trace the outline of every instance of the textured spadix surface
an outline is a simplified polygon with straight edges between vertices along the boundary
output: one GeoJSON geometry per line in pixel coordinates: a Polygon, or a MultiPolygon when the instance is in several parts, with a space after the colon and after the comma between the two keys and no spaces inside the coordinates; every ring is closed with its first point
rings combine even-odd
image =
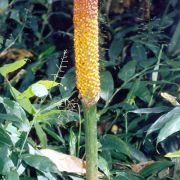
{"type": "Polygon", "coordinates": [[[98,97],[100,89],[99,66],[99,58],[98,35],[98,0],[74,0],[74,16],[73,20],[74,24],[74,40],[75,56],[76,78],[76,82],[79,93],[84,102],[88,104],[95,104],[98,99],[98,97]]]}

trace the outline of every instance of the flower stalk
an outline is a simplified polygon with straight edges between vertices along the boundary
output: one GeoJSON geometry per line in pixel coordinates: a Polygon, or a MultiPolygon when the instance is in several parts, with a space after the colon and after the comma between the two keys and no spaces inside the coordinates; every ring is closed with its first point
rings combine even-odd
{"type": "Polygon", "coordinates": [[[98,161],[97,144],[97,126],[96,109],[96,104],[89,109],[86,109],[88,108],[84,106],[84,110],[85,126],[85,141],[86,159],[86,179],[89,180],[97,180],[98,165],[98,161]]]}
{"type": "Polygon", "coordinates": [[[86,180],[97,180],[97,158],[98,160],[97,151],[97,131],[96,104],[99,98],[100,87],[99,66],[99,53],[98,30],[99,32],[98,23],[98,0],[74,0],[74,10],[73,14],[74,32],[74,41],[75,59],[76,81],[77,89],[79,90],[79,94],[82,101],[85,121],[85,136],[86,144],[85,142],[86,156],[86,180]]]}

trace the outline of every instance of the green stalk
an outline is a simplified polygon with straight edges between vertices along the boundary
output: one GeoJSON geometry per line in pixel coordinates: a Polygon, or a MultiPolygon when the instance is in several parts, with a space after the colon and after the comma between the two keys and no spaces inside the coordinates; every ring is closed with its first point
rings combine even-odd
{"type": "Polygon", "coordinates": [[[86,179],[89,180],[97,180],[98,165],[98,160],[97,143],[97,122],[96,109],[96,105],[93,106],[89,108],[87,106],[83,105],[84,110],[85,126],[85,142],[86,160],[86,179]]]}

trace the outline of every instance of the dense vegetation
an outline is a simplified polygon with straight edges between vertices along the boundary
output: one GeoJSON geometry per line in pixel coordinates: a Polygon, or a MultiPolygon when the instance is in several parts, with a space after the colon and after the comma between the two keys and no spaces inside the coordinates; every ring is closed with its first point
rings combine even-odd
{"type": "MultiPolygon", "coordinates": [[[[99,2],[100,46],[100,65],[101,87],[100,99],[97,105],[98,111],[98,136],[99,170],[104,174],[102,179],[123,180],[164,179],[180,179],[180,166],[179,162],[180,152],[180,109],[179,105],[180,79],[180,29],[179,12],[180,4],[178,0],[103,0],[99,2]]],[[[85,158],[84,141],[84,122],[82,109],[75,83],[72,15],[73,5],[72,0],[0,0],[0,119],[0,179],[15,180],[29,180],[34,179],[43,180],[68,179],[79,180],[84,179],[84,174],[71,169],[61,172],[50,159],[42,155],[42,153],[51,156],[51,151],[40,151],[40,149],[51,149],[73,156],[83,159],[85,158]]],[[[67,164],[72,163],[67,159],[67,164]]],[[[73,160],[77,162],[78,158],[73,160]]]]}

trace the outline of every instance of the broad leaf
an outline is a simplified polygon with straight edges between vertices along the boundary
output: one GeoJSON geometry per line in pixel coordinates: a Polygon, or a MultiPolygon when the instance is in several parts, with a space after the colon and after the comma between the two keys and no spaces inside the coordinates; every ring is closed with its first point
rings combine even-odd
{"type": "Polygon", "coordinates": [[[10,145],[9,146],[13,144],[10,137],[4,129],[4,128],[0,126],[0,144],[6,145],[10,145]]]}
{"type": "Polygon", "coordinates": [[[47,145],[47,138],[46,134],[43,130],[41,126],[40,126],[38,122],[37,121],[34,125],[37,135],[40,141],[42,147],[45,148],[47,145]]]}
{"type": "Polygon", "coordinates": [[[71,95],[73,90],[75,87],[75,72],[73,67],[72,69],[71,69],[68,71],[67,72],[62,78],[61,83],[62,87],[61,85],[60,88],[61,95],[63,98],[67,97],[71,95]]]}
{"type": "Polygon", "coordinates": [[[15,71],[20,68],[26,64],[26,60],[17,60],[19,61],[15,61],[14,63],[7,64],[1,67],[0,68],[0,74],[5,77],[8,73],[15,71]]]}
{"type": "Polygon", "coordinates": [[[101,75],[101,88],[100,97],[104,100],[106,101],[109,100],[113,93],[114,89],[114,83],[113,78],[110,72],[108,71],[104,71],[106,72],[102,72],[101,75]]]}
{"type": "Polygon", "coordinates": [[[6,180],[19,180],[19,176],[17,171],[15,170],[13,170],[9,172],[6,177],[6,180]]]}
{"type": "Polygon", "coordinates": [[[171,152],[165,155],[165,157],[173,158],[177,158],[180,157],[180,150],[173,152],[171,152]]]}
{"type": "Polygon", "coordinates": [[[134,173],[133,173],[129,171],[130,172],[126,171],[128,172],[125,171],[121,171],[123,172],[118,172],[118,174],[115,179],[116,180],[143,180],[143,178],[134,173]]]}
{"type": "Polygon", "coordinates": [[[70,155],[76,156],[76,145],[77,141],[76,134],[74,133],[72,128],[70,129],[69,142],[69,149],[70,155]]]}
{"type": "Polygon", "coordinates": [[[98,161],[98,166],[101,171],[109,178],[110,178],[109,164],[108,163],[103,157],[99,156],[98,161]]]}
{"type": "Polygon", "coordinates": [[[180,22],[179,22],[173,35],[171,39],[171,42],[169,44],[168,50],[171,55],[171,56],[175,56],[179,54],[180,52],[180,46],[179,42],[180,34],[180,22]]]}
{"type": "Polygon", "coordinates": [[[54,98],[54,100],[50,100],[52,101],[46,105],[46,106],[42,108],[41,113],[49,112],[51,110],[58,107],[63,106],[61,105],[69,99],[69,97],[67,97],[63,99],[61,98],[54,98]]]}
{"type": "Polygon", "coordinates": [[[63,138],[59,135],[54,132],[54,131],[49,128],[43,127],[43,128],[46,132],[46,133],[52,137],[53,138],[60,143],[65,144],[65,142],[63,138]]]}
{"type": "Polygon", "coordinates": [[[112,58],[112,61],[118,60],[117,59],[121,53],[123,49],[124,43],[124,39],[122,37],[118,37],[116,35],[112,42],[109,49],[109,56],[111,60],[112,58]]]}
{"type": "Polygon", "coordinates": [[[180,106],[179,108],[175,108],[173,113],[170,114],[172,114],[168,121],[167,120],[163,120],[167,122],[166,123],[160,131],[160,132],[157,138],[157,143],[158,143],[164,140],[169,136],[179,131],[180,131],[180,106]]]}
{"type": "Polygon", "coordinates": [[[9,150],[7,145],[3,145],[5,146],[1,146],[0,151],[0,174],[3,175],[1,174],[5,175],[9,172],[14,168],[15,168],[13,163],[11,159],[9,157],[9,150]]]}
{"type": "Polygon", "coordinates": [[[13,87],[11,85],[10,90],[10,91],[15,100],[21,105],[21,107],[25,109],[28,113],[33,115],[34,114],[36,113],[36,109],[35,108],[31,103],[29,99],[27,98],[18,99],[18,98],[21,94],[20,92],[13,87]]]}
{"type": "Polygon", "coordinates": [[[100,141],[102,145],[103,150],[110,150],[125,154],[125,155],[130,156],[130,152],[127,144],[122,140],[121,139],[114,135],[107,135],[103,136],[100,140],[100,141]]]}
{"type": "Polygon", "coordinates": [[[120,70],[118,74],[119,79],[123,79],[121,80],[126,81],[130,79],[135,73],[137,61],[129,61],[128,63],[123,66],[120,70]]]}
{"type": "Polygon", "coordinates": [[[147,60],[147,57],[146,50],[142,44],[138,43],[133,43],[132,47],[131,48],[131,56],[133,60],[139,61],[143,61],[147,60]]]}
{"type": "Polygon", "coordinates": [[[134,113],[139,114],[144,114],[159,113],[165,112],[170,108],[166,107],[156,107],[152,108],[146,108],[138,109],[130,111],[128,111],[134,113]]]}
{"type": "Polygon", "coordinates": [[[132,158],[136,160],[136,161],[143,162],[147,161],[147,159],[143,153],[144,152],[142,152],[136,148],[135,147],[135,146],[128,144],[129,151],[132,158]]]}
{"type": "Polygon", "coordinates": [[[21,157],[25,163],[32,167],[34,167],[34,168],[43,172],[49,172],[53,173],[60,174],[60,173],[57,168],[55,164],[48,158],[44,156],[38,155],[25,154],[21,156],[21,157]]]}
{"type": "Polygon", "coordinates": [[[21,94],[18,98],[19,99],[28,98],[32,98],[30,97],[36,96],[40,97],[44,96],[48,94],[47,89],[50,89],[60,84],[58,83],[57,83],[54,81],[45,80],[41,80],[37,82],[36,83],[31,85],[32,86],[29,86],[27,90],[26,90],[22,93],[21,94]]]}
{"type": "Polygon", "coordinates": [[[62,110],[60,110],[54,109],[56,110],[51,110],[44,113],[39,112],[36,118],[36,120],[43,120],[41,121],[47,120],[52,117],[54,117],[54,115],[60,115],[61,111],[62,110]]]}
{"type": "MultiPolygon", "coordinates": [[[[25,113],[21,106],[16,102],[14,101],[9,100],[11,99],[5,98],[0,97],[0,104],[1,102],[4,106],[6,110],[7,114],[12,115],[10,116],[18,117],[16,118],[20,121],[18,122],[16,119],[16,124],[22,129],[20,130],[27,131],[28,131],[30,127],[30,125],[25,113]]],[[[15,121],[15,118],[14,119],[15,121]]]]}
{"type": "Polygon", "coordinates": [[[112,61],[113,61],[117,60],[120,54],[122,53],[124,44],[124,36],[128,33],[133,31],[136,30],[136,27],[129,27],[131,28],[127,28],[120,31],[116,33],[110,46],[109,51],[109,56],[112,61]]]}
{"type": "Polygon", "coordinates": [[[38,59],[40,59],[40,60],[52,54],[55,50],[56,49],[55,46],[51,46],[49,47],[45,50],[39,54],[38,59]]]}
{"type": "Polygon", "coordinates": [[[140,171],[140,175],[144,176],[142,177],[147,177],[164,169],[173,165],[173,162],[169,161],[165,161],[165,160],[163,161],[158,161],[150,165],[145,167],[145,168],[140,171]]]}
{"type": "Polygon", "coordinates": [[[175,108],[166,114],[161,116],[161,117],[157,119],[155,123],[153,123],[149,129],[148,128],[147,135],[148,135],[155,131],[156,131],[162,128],[167,122],[171,121],[171,118],[172,120],[174,116],[175,119],[179,117],[180,109],[180,107],[177,107],[175,108]]]}

